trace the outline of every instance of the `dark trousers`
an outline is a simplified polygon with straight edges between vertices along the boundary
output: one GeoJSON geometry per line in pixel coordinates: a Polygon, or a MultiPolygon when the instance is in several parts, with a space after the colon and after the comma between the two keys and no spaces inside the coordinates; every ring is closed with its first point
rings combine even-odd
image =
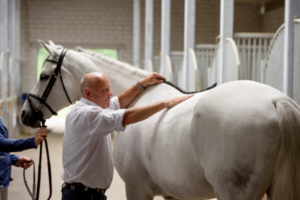
{"type": "Polygon", "coordinates": [[[62,186],[62,200],[106,200],[107,198],[105,195],[100,192],[94,191],[85,191],[84,189],[80,190],[72,190],[66,187],[62,186]]]}

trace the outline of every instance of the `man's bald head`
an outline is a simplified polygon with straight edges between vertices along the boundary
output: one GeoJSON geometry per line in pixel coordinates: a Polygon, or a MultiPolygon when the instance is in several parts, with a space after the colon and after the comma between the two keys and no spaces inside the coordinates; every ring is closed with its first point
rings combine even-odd
{"type": "Polygon", "coordinates": [[[95,72],[87,74],[82,78],[80,86],[81,94],[82,97],[94,102],[100,106],[104,108],[109,107],[110,97],[112,94],[110,90],[110,84],[108,78],[103,74],[98,72],[95,72]]]}
{"type": "Polygon", "coordinates": [[[95,86],[99,86],[99,84],[104,83],[106,78],[106,76],[101,73],[97,72],[93,72],[93,73],[86,74],[82,79],[81,81],[80,88],[81,92],[81,96],[85,98],[86,96],[85,90],[86,88],[90,88],[90,90],[94,90],[95,88],[95,86]]]}

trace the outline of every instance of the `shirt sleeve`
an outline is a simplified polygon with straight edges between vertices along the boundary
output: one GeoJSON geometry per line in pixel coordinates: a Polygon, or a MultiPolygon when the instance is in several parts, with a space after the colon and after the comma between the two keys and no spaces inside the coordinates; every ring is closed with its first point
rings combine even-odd
{"type": "Polygon", "coordinates": [[[109,109],[101,110],[96,107],[95,107],[89,111],[88,110],[87,118],[88,116],[87,124],[88,122],[89,133],[90,133],[92,137],[105,136],[112,132],[113,131],[124,131],[125,129],[122,124],[124,115],[125,109],[111,110],[109,109]]]}
{"type": "Polygon", "coordinates": [[[14,165],[18,167],[16,164],[17,161],[19,156],[14,154],[11,154],[11,165],[14,165]]]}
{"type": "Polygon", "coordinates": [[[25,150],[33,148],[37,148],[35,145],[34,136],[33,138],[23,139],[19,139],[17,140],[13,139],[9,139],[5,138],[0,132],[0,151],[5,152],[12,152],[10,151],[16,152],[25,150]]]}
{"type": "Polygon", "coordinates": [[[116,96],[112,98],[111,97],[110,103],[110,107],[108,109],[112,110],[116,110],[120,109],[120,105],[119,100],[117,96],[116,96]]]}

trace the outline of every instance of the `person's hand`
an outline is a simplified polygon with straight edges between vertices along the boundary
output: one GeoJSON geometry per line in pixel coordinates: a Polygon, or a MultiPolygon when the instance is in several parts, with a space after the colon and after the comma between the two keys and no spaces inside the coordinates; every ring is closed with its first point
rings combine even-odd
{"type": "Polygon", "coordinates": [[[150,85],[152,85],[158,83],[162,83],[164,82],[162,81],[167,79],[163,76],[155,72],[151,74],[141,81],[140,82],[141,85],[145,88],[150,85]]]}
{"type": "Polygon", "coordinates": [[[20,156],[20,158],[19,156],[16,162],[16,165],[19,167],[26,169],[30,167],[33,163],[32,159],[29,158],[24,156],[20,156]]]}
{"type": "Polygon", "coordinates": [[[45,140],[45,139],[47,136],[47,132],[46,128],[42,127],[37,131],[35,138],[35,146],[38,146],[41,142],[41,141],[45,140]]]}
{"type": "Polygon", "coordinates": [[[166,108],[170,108],[175,106],[184,101],[192,97],[193,96],[194,96],[192,93],[191,95],[179,96],[176,97],[171,99],[164,100],[166,107],[166,108]]]}

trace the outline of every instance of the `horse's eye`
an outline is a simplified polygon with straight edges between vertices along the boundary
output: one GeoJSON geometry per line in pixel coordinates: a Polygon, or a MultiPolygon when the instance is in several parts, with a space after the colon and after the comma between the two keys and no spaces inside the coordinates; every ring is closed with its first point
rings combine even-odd
{"type": "Polygon", "coordinates": [[[48,75],[42,74],[40,76],[40,80],[42,81],[48,79],[50,77],[48,75]]]}

